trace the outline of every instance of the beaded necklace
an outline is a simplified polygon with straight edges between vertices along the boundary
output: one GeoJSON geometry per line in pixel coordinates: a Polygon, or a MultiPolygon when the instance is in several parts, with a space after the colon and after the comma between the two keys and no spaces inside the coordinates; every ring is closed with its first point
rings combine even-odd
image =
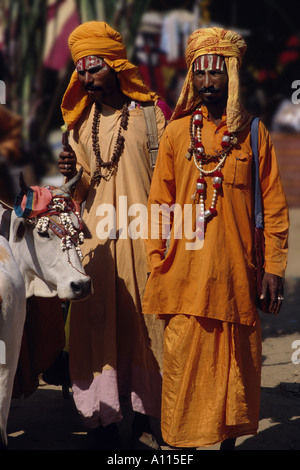
{"type": "Polygon", "coordinates": [[[122,129],[126,130],[128,125],[129,113],[127,104],[124,104],[120,121],[120,125],[118,130],[117,137],[113,153],[111,158],[109,162],[104,162],[101,157],[101,153],[100,148],[98,135],[100,122],[101,104],[95,102],[95,108],[93,120],[92,131],[92,146],[94,154],[96,158],[96,168],[92,178],[92,180],[96,182],[97,186],[100,182],[101,178],[108,181],[116,171],[119,160],[123,152],[124,148],[125,138],[121,133],[122,129]],[[102,168],[107,170],[107,174],[105,176],[102,172],[102,168]]]}
{"type": "Polygon", "coordinates": [[[206,154],[201,139],[201,129],[203,125],[203,116],[201,107],[192,112],[190,123],[190,132],[191,144],[186,157],[190,160],[192,157],[195,165],[199,171],[199,176],[196,182],[196,190],[192,197],[195,202],[199,204],[199,212],[196,218],[196,232],[199,238],[203,238],[203,232],[205,225],[209,218],[217,214],[216,205],[218,195],[221,189],[223,177],[221,170],[229,153],[237,142],[236,135],[225,130],[221,144],[222,149],[211,155],[206,154]],[[205,198],[206,182],[204,176],[212,176],[214,190],[210,207],[205,211],[205,198]],[[211,170],[205,170],[203,165],[216,159],[216,166],[211,170]]]}

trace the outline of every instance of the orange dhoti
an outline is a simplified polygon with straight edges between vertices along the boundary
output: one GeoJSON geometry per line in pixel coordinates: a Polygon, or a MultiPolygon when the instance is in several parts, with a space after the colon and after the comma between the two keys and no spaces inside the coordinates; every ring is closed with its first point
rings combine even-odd
{"type": "Polygon", "coordinates": [[[177,315],[171,317],[165,331],[162,415],[162,435],[167,444],[179,447],[199,447],[212,445],[227,439],[249,434],[256,434],[259,420],[261,360],[261,332],[259,319],[254,326],[250,326],[193,316],[177,315]]]}

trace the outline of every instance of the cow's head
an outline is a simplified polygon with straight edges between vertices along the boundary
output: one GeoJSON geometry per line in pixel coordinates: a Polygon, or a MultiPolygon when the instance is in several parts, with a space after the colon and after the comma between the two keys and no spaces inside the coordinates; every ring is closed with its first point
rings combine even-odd
{"type": "Polygon", "coordinates": [[[24,277],[27,297],[33,295],[43,297],[57,296],[63,299],[80,300],[88,296],[92,289],[90,277],[85,274],[81,261],[82,257],[80,246],[83,241],[82,223],[80,215],[80,208],[70,195],[70,188],[75,186],[80,179],[82,172],[78,172],[75,178],[60,188],[54,188],[50,187],[42,188],[37,187],[31,188],[23,185],[25,181],[21,180],[22,190],[16,203],[15,210],[12,214],[10,233],[10,242],[14,255],[24,277]]]}

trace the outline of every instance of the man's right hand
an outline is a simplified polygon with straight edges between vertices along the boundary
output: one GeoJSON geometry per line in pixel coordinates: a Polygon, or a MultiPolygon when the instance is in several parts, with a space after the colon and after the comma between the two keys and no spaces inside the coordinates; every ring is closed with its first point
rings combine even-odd
{"type": "Polygon", "coordinates": [[[64,148],[62,152],[59,155],[58,164],[60,172],[69,180],[74,176],[75,176],[77,172],[76,165],[77,160],[76,155],[71,146],[69,144],[68,146],[64,148]]]}

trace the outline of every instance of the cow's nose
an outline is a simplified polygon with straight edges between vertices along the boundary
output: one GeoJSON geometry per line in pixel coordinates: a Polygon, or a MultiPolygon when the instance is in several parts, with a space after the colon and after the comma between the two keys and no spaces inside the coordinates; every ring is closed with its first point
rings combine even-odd
{"type": "Polygon", "coordinates": [[[91,279],[89,278],[85,279],[87,280],[83,280],[76,282],[71,282],[71,288],[73,292],[76,296],[76,298],[82,298],[88,296],[91,292],[91,279]]]}

